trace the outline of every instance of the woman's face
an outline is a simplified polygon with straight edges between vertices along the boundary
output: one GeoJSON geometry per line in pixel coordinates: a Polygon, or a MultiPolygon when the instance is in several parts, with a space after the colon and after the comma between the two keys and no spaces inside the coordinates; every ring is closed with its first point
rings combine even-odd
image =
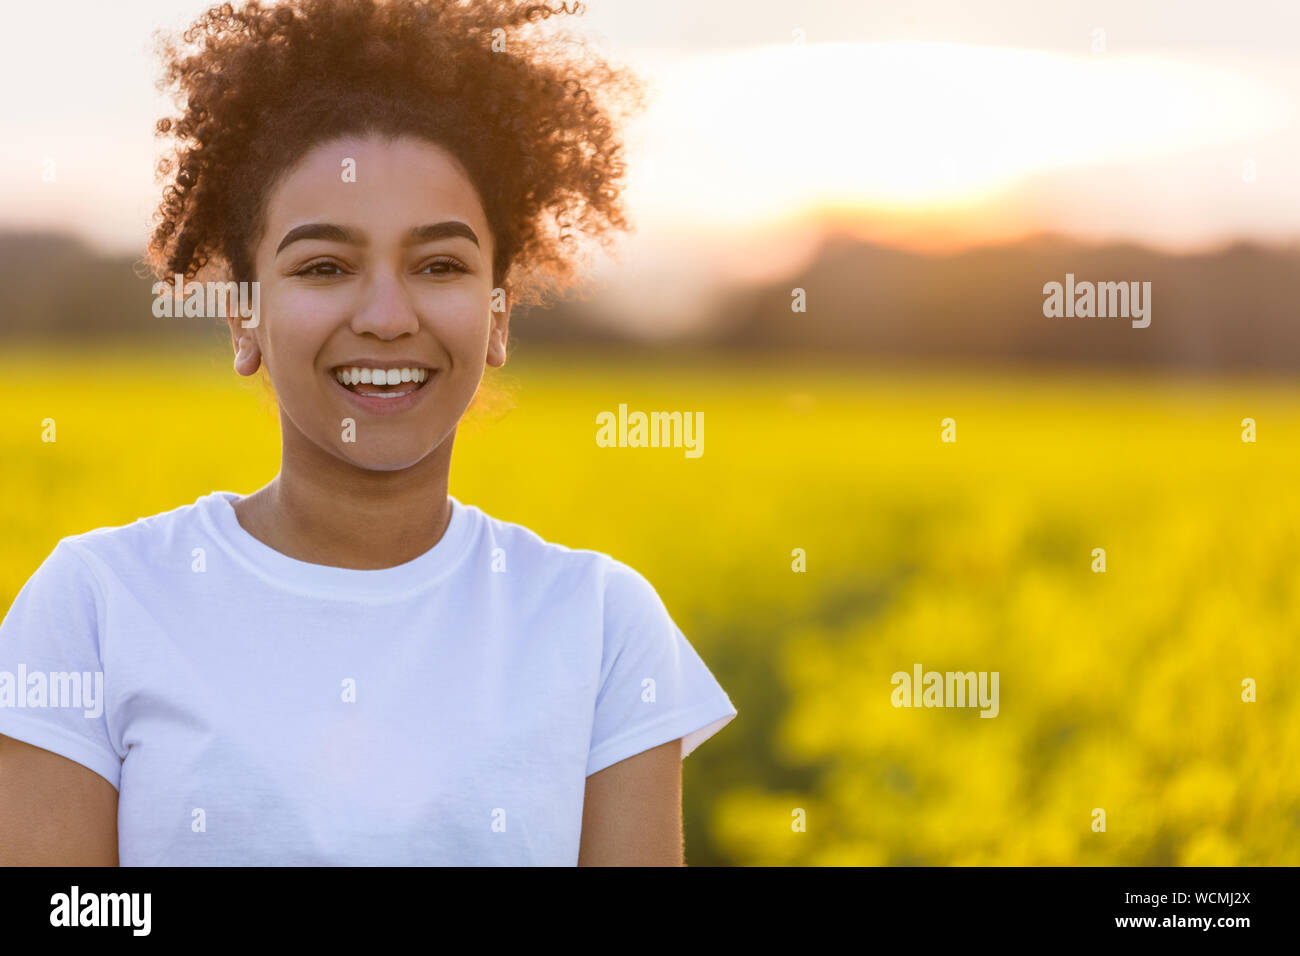
{"type": "Polygon", "coordinates": [[[504,364],[509,308],[492,312],[493,239],[476,191],[458,162],[442,148],[412,136],[389,140],[377,136],[340,138],[314,147],[272,190],[267,201],[264,231],[254,251],[256,276],[260,282],[260,316],[257,326],[243,329],[239,318],[230,319],[240,373],[250,375],[264,362],[278,398],[287,448],[302,438],[355,466],[372,470],[401,470],[422,460],[451,436],[479,386],[486,365],[504,364]]]}

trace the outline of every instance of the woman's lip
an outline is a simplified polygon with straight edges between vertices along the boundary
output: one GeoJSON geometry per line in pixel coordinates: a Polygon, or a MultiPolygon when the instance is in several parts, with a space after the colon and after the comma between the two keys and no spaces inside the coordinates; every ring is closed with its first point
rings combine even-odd
{"type": "Polygon", "coordinates": [[[381,368],[386,372],[394,368],[421,368],[428,372],[433,372],[432,368],[421,362],[381,362],[377,360],[360,360],[360,362],[345,362],[341,365],[335,365],[329,370],[336,375],[345,368],[381,368]]]}
{"type": "Polygon", "coordinates": [[[331,370],[336,372],[343,369],[358,368],[363,369],[378,368],[386,370],[396,368],[431,369],[421,361],[401,360],[382,360],[367,358],[360,358],[335,365],[331,370]]]}
{"type": "Polygon", "coordinates": [[[328,376],[334,384],[348,399],[369,412],[380,414],[393,414],[407,411],[420,401],[424,392],[428,390],[438,371],[430,370],[424,384],[397,398],[385,398],[362,395],[352,391],[346,387],[332,374],[328,376]]]}

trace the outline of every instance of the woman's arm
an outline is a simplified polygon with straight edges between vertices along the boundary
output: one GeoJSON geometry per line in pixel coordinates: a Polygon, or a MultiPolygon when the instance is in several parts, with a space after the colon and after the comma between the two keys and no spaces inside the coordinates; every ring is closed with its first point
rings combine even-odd
{"type": "Polygon", "coordinates": [[[578,866],[684,866],[684,854],[681,809],[682,744],[679,738],[621,761],[587,777],[578,866]]]}
{"type": "Polygon", "coordinates": [[[118,792],[103,776],[61,755],[0,735],[0,866],[119,866],[117,831],[118,792]]]}

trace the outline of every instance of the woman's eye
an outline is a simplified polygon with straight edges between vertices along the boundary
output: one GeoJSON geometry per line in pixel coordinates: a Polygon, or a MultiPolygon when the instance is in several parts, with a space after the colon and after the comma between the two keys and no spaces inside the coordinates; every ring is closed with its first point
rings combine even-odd
{"type": "Polygon", "coordinates": [[[299,275],[329,277],[343,274],[337,263],[326,261],[321,261],[307,265],[293,274],[299,275]],[[332,271],[320,271],[322,270],[334,270],[332,271]]]}
{"type": "Polygon", "coordinates": [[[443,275],[453,272],[464,272],[465,270],[457,260],[444,258],[431,261],[422,267],[419,271],[423,274],[427,270],[441,268],[433,274],[443,275]]]}
{"type": "MultiPolygon", "coordinates": [[[[343,270],[337,263],[330,261],[322,261],[308,264],[294,273],[295,276],[328,277],[343,275],[343,270]]],[[[455,272],[465,272],[465,268],[457,261],[453,259],[438,259],[425,264],[419,271],[422,275],[432,269],[434,275],[444,275],[455,272]]]]}

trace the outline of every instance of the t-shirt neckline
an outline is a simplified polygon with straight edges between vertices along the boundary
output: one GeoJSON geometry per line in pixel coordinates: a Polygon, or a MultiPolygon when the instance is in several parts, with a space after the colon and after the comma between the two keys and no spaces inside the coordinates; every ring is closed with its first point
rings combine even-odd
{"type": "Polygon", "coordinates": [[[195,501],[208,529],[224,550],[257,576],[282,589],[312,596],[358,601],[385,601],[403,598],[433,586],[446,577],[465,556],[477,523],[477,510],[448,495],[451,512],[449,524],[442,536],[432,548],[408,562],[389,568],[366,570],[316,564],[292,558],[257,539],[240,524],[232,503],[243,495],[230,491],[213,491],[195,501]]]}

